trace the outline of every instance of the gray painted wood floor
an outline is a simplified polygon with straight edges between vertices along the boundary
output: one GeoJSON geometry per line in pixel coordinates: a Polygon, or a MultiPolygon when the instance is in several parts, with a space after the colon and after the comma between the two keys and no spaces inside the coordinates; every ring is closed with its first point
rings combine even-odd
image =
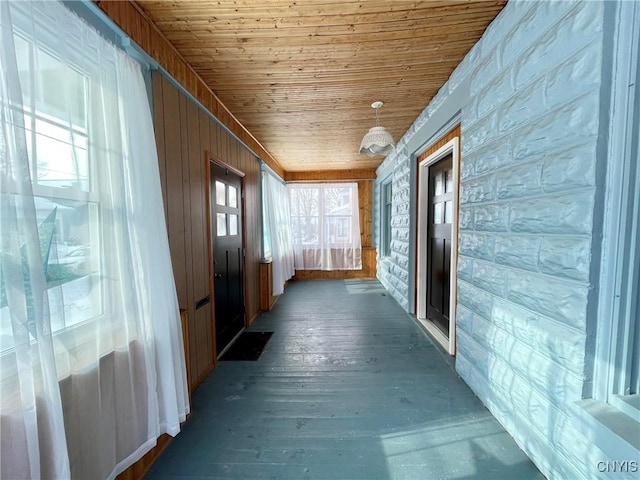
{"type": "Polygon", "coordinates": [[[272,311],[261,315],[249,330],[275,332],[258,362],[222,361],[194,394],[191,418],[148,474],[147,479],[375,479],[540,479],[544,478],[489,412],[459,378],[417,326],[376,280],[325,281],[292,281],[272,311]]]}

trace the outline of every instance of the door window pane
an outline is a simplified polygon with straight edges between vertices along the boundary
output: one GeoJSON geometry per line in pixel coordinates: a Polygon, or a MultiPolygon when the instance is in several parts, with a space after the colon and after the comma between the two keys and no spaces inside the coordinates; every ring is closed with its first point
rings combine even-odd
{"type": "Polygon", "coordinates": [[[453,190],[453,174],[452,170],[448,170],[444,172],[445,180],[445,192],[452,192],[453,190]]]}
{"type": "Polygon", "coordinates": [[[225,236],[227,235],[226,214],[222,213],[217,213],[217,235],[218,237],[225,236]]]}
{"type": "Polygon", "coordinates": [[[451,224],[453,221],[453,202],[451,201],[446,201],[445,204],[445,214],[444,223],[447,224],[451,224]]]}
{"type": "Polygon", "coordinates": [[[238,235],[238,216],[236,215],[230,214],[229,217],[229,235],[238,235]]]}
{"type": "Polygon", "coordinates": [[[436,224],[442,224],[443,222],[443,218],[442,203],[435,203],[434,206],[434,216],[433,223],[436,224]]]}
{"type": "Polygon", "coordinates": [[[435,185],[434,191],[435,189],[434,195],[441,195],[444,191],[443,179],[443,175],[442,172],[438,172],[440,173],[437,173],[434,179],[435,185]]]}
{"type": "Polygon", "coordinates": [[[225,206],[226,204],[226,188],[225,190],[226,185],[222,182],[218,181],[215,182],[216,200],[216,204],[219,205],[225,206]]]}
{"type": "Polygon", "coordinates": [[[233,186],[229,185],[228,188],[228,206],[230,207],[237,208],[238,203],[237,200],[237,189],[233,186]]]}

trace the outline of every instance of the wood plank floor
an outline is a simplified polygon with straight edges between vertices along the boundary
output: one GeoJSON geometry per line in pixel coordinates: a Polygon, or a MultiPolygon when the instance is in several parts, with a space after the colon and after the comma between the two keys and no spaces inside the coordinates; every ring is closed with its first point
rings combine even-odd
{"type": "Polygon", "coordinates": [[[147,475],[147,479],[421,479],[540,479],[544,478],[505,431],[443,359],[421,330],[375,280],[292,281],[272,311],[261,315],[250,330],[275,332],[258,362],[222,361],[194,394],[191,419],[147,475]]]}

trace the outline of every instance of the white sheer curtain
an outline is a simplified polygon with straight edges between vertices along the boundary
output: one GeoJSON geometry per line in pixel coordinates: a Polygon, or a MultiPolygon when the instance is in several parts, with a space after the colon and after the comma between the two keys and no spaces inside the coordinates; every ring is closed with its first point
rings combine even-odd
{"type": "Polygon", "coordinates": [[[263,205],[263,215],[265,246],[265,257],[270,257],[272,261],[272,273],[273,295],[283,294],[285,282],[294,275],[294,254],[292,240],[290,218],[290,202],[286,185],[273,173],[264,167],[262,171],[263,205]]]}
{"type": "Polygon", "coordinates": [[[175,435],[189,410],[180,320],[165,227],[154,137],[145,86],[139,65],[98,35],[96,31],[57,2],[0,2],[0,413],[0,478],[63,478],[96,479],[114,477],[150,449],[163,432],[175,435]]]}
{"type": "Polygon", "coordinates": [[[296,270],[358,270],[362,268],[358,192],[357,183],[288,184],[291,206],[291,214],[296,270]]]}

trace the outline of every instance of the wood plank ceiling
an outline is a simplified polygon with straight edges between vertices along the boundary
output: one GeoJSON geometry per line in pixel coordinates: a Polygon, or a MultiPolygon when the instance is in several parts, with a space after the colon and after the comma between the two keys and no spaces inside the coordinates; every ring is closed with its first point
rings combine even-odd
{"type": "Polygon", "coordinates": [[[138,0],[137,4],[228,108],[287,171],[301,171],[374,168],[382,161],[382,156],[372,159],[358,155],[361,138],[376,122],[371,103],[377,99],[386,103],[380,111],[380,124],[386,127],[397,141],[410,126],[504,5],[506,1],[308,0],[280,0],[156,1],[138,0]]]}

